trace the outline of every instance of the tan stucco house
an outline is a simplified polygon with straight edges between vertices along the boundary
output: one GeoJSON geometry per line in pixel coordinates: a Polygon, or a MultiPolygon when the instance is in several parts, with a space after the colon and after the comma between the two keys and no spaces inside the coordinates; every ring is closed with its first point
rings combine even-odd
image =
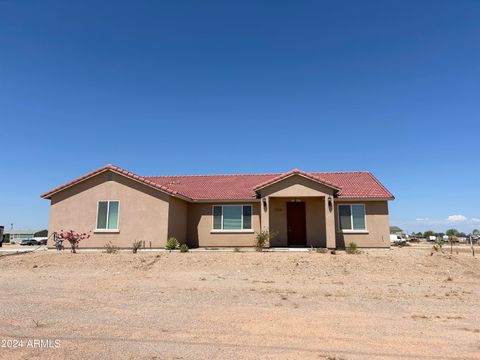
{"type": "Polygon", "coordinates": [[[370,172],[304,172],[296,169],[282,174],[197,175],[191,176],[140,176],[113,165],[108,165],[45,193],[42,197],[51,201],[49,233],[72,229],[81,232],[92,231],[92,236],[83,242],[80,247],[102,247],[109,241],[119,247],[131,247],[134,241],[141,240],[155,248],[164,247],[167,239],[172,236],[192,247],[237,247],[254,246],[255,234],[263,229],[275,232],[277,236],[271,245],[275,247],[292,246],[340,248],[353,241],[360,247],[390,247],[388,201],[395,198],[370,172]]]}

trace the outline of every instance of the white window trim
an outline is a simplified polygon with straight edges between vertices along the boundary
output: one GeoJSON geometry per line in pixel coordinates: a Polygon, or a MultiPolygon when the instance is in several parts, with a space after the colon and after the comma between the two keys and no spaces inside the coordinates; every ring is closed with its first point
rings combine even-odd
{"type": "Polygon", "coordinates": [[[253,206],[249,204],[230,204],[226,205],[220,204],[214,204],[216,205],[212,205],[212,224],[210,233],[254,233],[253,226],[253,206]],[[227,207],[228,206],[240,206],[242,207],[241,214],[241,223],[242,229],[230,229],[224,230],[223,227],[223,207],[227,207]],[[251,229],[243,229],[243,207],[244,207],[247,206],[251,208],[251,229]],[[214,229],[214,207],[218,207],[218,206],[222,207],[221,221],[221,225],[222,229],[214,229]]]}
{"type": "Polygon", "coordinates": [[[363,203],[339,203],[341,204],[337,204],[337,221],[338,225],[337,228],[337,232],[341,233],[350,234],[365,234],[369,233],[367,225],[366,209],[366,205],[363,203]],[[341,229],[340,216],[339,206],[350,206],[351,227],[352,226],[353,228],[353,216],[352,205],[359,205],[363,206],[364,210],[364,217],[365,229],[358,230],[352,229],[341,229]]]}
{"type": "Polygon", "coordinates": [[[118,229],[94,229],[93,233],[120,233],[120,230],[118,229]]]}
{"type": "Polygon", "coordinates": [[[233,234],[234,233],[254,233],[254,230],[249,229],[231,230],[223,230],[217,229],[213,230],[213,229],[209,232],[213,234],[218,233],[229,233],[233,234]]]}
{"type": "Polygon", "coordinates": [[[113,199],[111,200],[101,200],[97,201],[97,207],[94,233],[119,233],[120,211],[120,201],[118,200],[113,199]],[[109,214],[110,202],[118,202],[118,209],[117,228],[115,229],[108,229],[109,214]],[[98,219],[99,203],[102,202],[107,202],[107,221],[106,225],[108,227],[105,229],[99,229],[97,228],[98,224],[98,219]]]}

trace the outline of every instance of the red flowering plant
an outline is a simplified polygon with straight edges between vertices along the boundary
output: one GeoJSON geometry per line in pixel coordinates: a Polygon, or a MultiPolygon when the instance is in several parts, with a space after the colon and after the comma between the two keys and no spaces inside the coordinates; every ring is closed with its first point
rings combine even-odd
{"type": "Polygon", "coordinates": [[[72,253],[76,253],[76,249],[77,249],[80,242],[81,241],[89,238],[90,236],[90,232],[88,233],[79,233],[75,231],[71,230],[64,232],[62,229],[57,235],[57,239],[62,240],[66,240],[70,243],[71,247],[71,251],[72,253]]]}

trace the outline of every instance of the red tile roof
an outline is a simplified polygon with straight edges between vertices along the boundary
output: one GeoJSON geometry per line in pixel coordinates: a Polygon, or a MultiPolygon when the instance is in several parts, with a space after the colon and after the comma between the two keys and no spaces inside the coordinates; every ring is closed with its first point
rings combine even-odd
{"type": "Polygon", "coordinates": [[[257,197],[255,190],[262,188],[289,176],[298,174],[339,190],[336,197],[352,199],[360,198],[379,199],[394,199],[393,195],[369,172],[311,172],[307,173],[296,169],[287,173],[265,174],[212,175],[174,176],[139,176],[116,166],[110,164],[43,194],[42,198],[49,198],[55,193],[107,170],[113,171],[126,176],[170,194],[182,197],[192,201],[213,200],[242,200],[253,199],[257,197]]]}
{"type": "Polygon", "coordinates": [[[177,195],[177,192],[163,185],[154,182],[145,177],[137,175],[114,165],[109,164],[91,172],[71,181],[66,183],[47,192],[41,195],[42,198],[50,198],[53,194],[65,189],[87,179],[99,174],[108,170],[121,174],[128,177],[152,187],[156,188],[172,195],[177,195]]]}

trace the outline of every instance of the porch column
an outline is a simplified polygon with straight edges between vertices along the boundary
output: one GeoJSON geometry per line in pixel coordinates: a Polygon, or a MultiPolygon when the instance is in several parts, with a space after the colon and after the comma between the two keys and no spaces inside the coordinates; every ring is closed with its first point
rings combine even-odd
{"type": "Polygon", "coordinates": [[[263,197],[261,198],[260,207],[260,218],[261,230],[269,230],[269,208],[270,206],[269,201],[269,197],[267,196],[268,197],[263,197]],[[264,204],[264,199],[266,202],[266,207],[264,204]]]}
{"type": "Polygon", "coordinates": [[[335,219],[335,205],[332,196],[332,204],[333,205],[329,206],[328,201],[328,196],[326,196],[324,201],[325,205],[325,209],[326,243],[326,247],[330,249],[336,249],[336,242],[335,219]]]}

